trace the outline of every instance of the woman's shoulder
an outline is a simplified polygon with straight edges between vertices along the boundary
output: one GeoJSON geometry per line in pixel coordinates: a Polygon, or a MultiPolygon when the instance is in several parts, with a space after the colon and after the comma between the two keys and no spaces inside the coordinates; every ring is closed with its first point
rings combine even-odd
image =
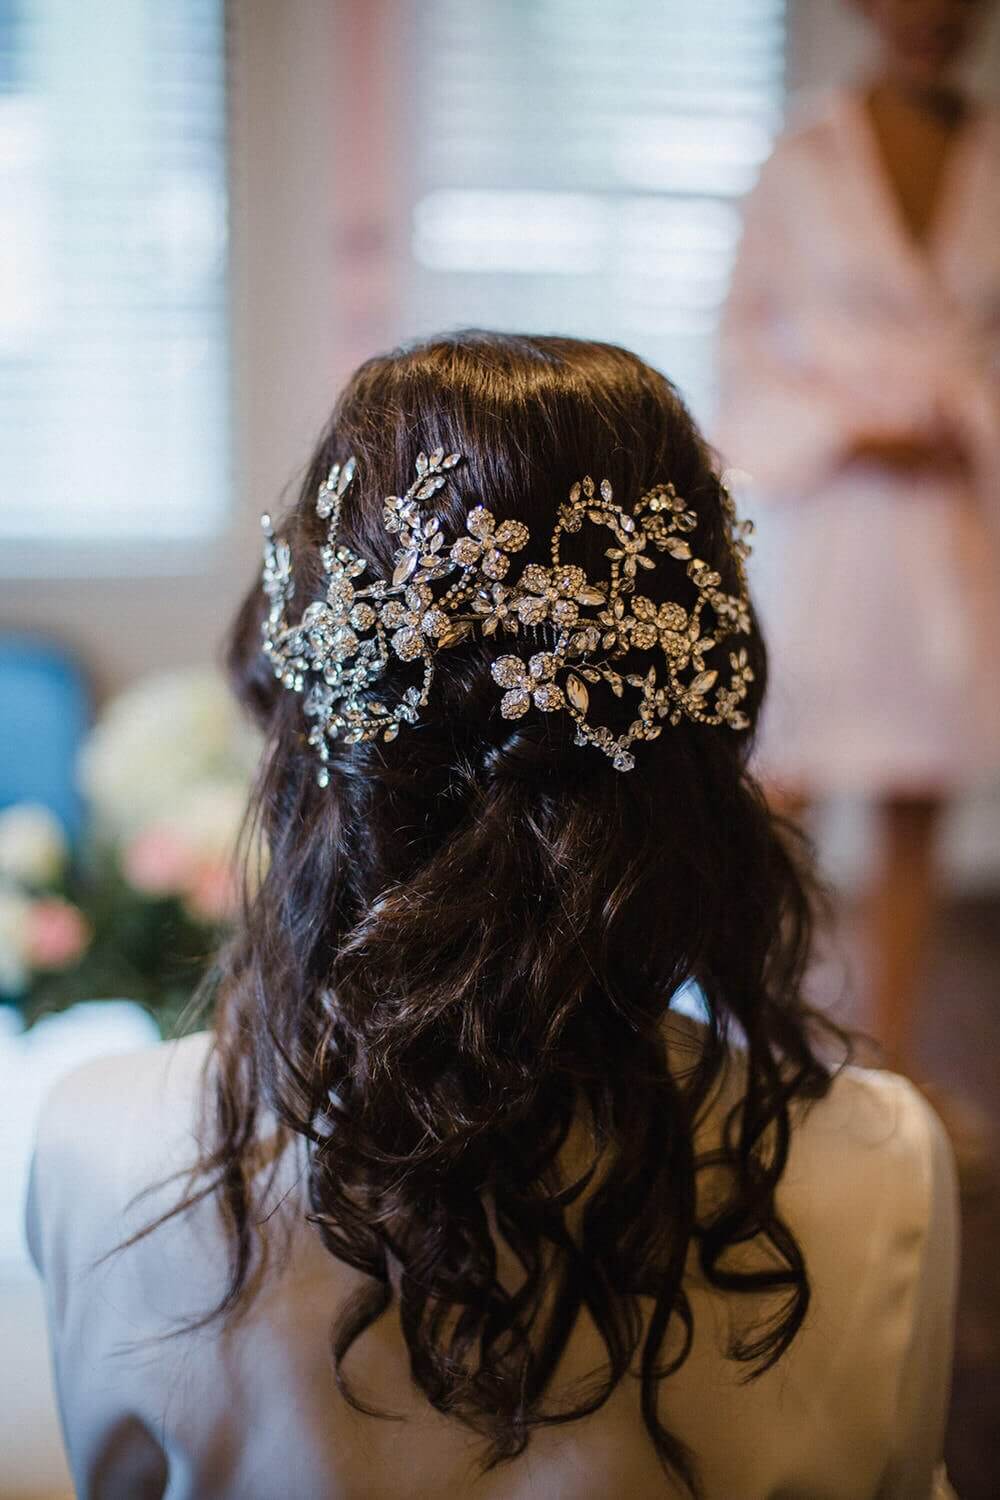
{"type": "Polygon", "coordinates": [[[908,1079],[891,1071],[846,1066],[834,1075],[824,1098],[801,1105],[796,1112],[792,1146],[801,1164],[820,1165],[857,1177],[859,1173],[881,1180],[886,1177],[915,1189],[928,1183],[935,1170],[952,1165],[951,1149],[941,1121],[920,1089],[908,1079]]]}
{"type": "Polygon", "coordinates": [[[146,1137],[162,1145],[177,1132],[191,1137],[204,1071],[211,1054],[212,1034],[204,1031],[182,1038],[90,1060],[66,1073],[53,1086],[43,1104],[35,1151],[79,1154],[99,1144],[113,1152],[105,1161],[121,1161],[146,1137]]]}
{"type": "MultiPolygon", "coordinates": [[[[874,1244],[916,1243],[944,1223],[949,1235],[955,1223],[956,1177],[951,1149],[939,1119],[918,1088],[900,1075],[848,1066],[837,1073],[824,1097],[794,1107],[787,1165],[779,1187],[779,1207],[806,1246],[835,1242],[841,1255],[852,1252],[867,1260],[874,1244]]],[[[212,1034],[204,1032],[171,1042],[90,1062],[59,1080],[44,1105],[36,1142],[28,1216],[29,1238],[36,1260],[40,1259],[40,1218],[51,1233],[74,1216],[74,1206],[86,1205],[85,1219],[94,1227],[109,1223],[120,1237],[124,1215],[137,1194],[145,1194],[145,1218],[157,1205],[147,1197],[152,1184],[166,1183],[191,1167],[197,1156],[203,1082],[212,1057],[212,1034]]],[[[740,1096],[743,1071],[739,1054],[734,1055],[704,1131],[710,1136],[740,1096]]]]}
{"type": "Polygon", "coordinates": [[[900,1276],[908,1265],[914,1285],[930,1271],[941,1288],[953,1277],[958,1245],[958,1187],[952,1148],[939,1118],[918,1088],[905,1078],[890,1072],[844,1067],[833,1080],[824,1098],[796,1109],[787,1167],[779,1191],[779,1205],[799,1236],[808,1257],[827,1270],[831,1279],[855,1274],[877,1282],[881,1276],[900,1276]]]}
{"type": "MultiPolygon", "coordinates": [[[[196,1157],[202,1083],[211,1055],[211,1033],[201,1032],[181,1039],[90,1061],[70,1071],[55,1083],[43,1105],[36,1135],[27,1213],[28,1241],[37,1265],[43,1258],[42,1238],[84,1217],[99,1238],[102,1223],[117,1240],[121,1235],[123,1214],[136,1195],[190,1167],[196,1157]],[[74,1205],[86,1205],[87,1215],[74,1214],[74,1205]]],[[[104,1247],[94,1242],[87,1250],[99,1254],[104,1247]]]]}
{"type": "MultiPolygon", "coordinates": [[[[848,1065],[835,1072],[823,1097],[797,1100],[792,1107],[787,1163],[778,1188],[779,1208],[805,1246],[835,1244],[841,1254],[852,1237],[858,1258],[866,1258],[881,1235],[889,1242],[916,1243],[944,1222],[952,1234],[956,1222],[957,1180],[952,1150],[941,1121],[923,1094],[910,1080],[891,1072],[848,1065]]],[[[710,1150],[720,1136],[730,1111],[740,1103],[746,1088],[746,1065],[742,1052],[733,1052],[721,1087],[701,1128],[701,1146],[710,1150]]]]}
{"type": "Polygon", "coordinates": [[[829,1393],[842,1372],[844,1409],[855,1433],[875,1419],[886,1448],[886,1495],[927,1495],[940,1462],[952,1355],[959,1258],[958,1189],[953,1153],[941,1122],[921,1092],[906,1079],[890,1073],[847,1068],[838,1075],[826,1096],[799,1120],[779,1201],[783,1216],[794,1227],[805,1257],[814,1298],[801,1343],[816,1387],[829,1393]]]}

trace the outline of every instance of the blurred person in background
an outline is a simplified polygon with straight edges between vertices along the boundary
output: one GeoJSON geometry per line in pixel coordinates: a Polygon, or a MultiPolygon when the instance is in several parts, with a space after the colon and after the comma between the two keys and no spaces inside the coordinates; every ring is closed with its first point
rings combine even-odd
{"type": "MultiPolygon", "coordinates": [[[[915,1009],[935,904],[934,842],[943,806],[954,793],[1000,768],[1000,117],[964,93],[954,78],[989,6],[982,0],[866,0],[861,6],[877,41],[877,63],[865,81],[833,93],[813,116],[781,138],[747,204],[744,234],[723,327],[719,443],[729,458],[750,470],[760,495],[771,500],[759,590],[776,671],[759,756],[777,798],[797,812],[825,794],[850,791],[878,799],[882,859],[867,911],[872,1023],[889,1067],[912,1073],[915,1009]]],[[[967,1106],[942,1099],[969,1165],[984,1154],[981,1126],[967,1106]]]]}
{"type": "Polygon", "coordinates": [[[940,1459],[951,1361],[957,1247],[953,1160],[936,1115],[905,1078],[838,1065],[844,1041],[802,994],[812,926],[809,870],[746,770],[768,664],[745,583],[745,535],[698,432],[669,382],[623,348],[569,339],[467,333],[368,361],[350,382],[316,449],[304,486],[236,620],[231,657],[237,691],[266,738],[253,812],[270,855],[219,965],[212,1030],[88,1066],[58,1084],[43,1110],[28,1212],[29,1242],[45,1283],[64,1432],[80,1500],[144,1497],[321,1500],[557,1500],[697,1495],[706,1500],[929,1500],[949,1494],[940,1459]],[[670,1003],[689,980],[705,995],[703,1022],[670,1003]]]}

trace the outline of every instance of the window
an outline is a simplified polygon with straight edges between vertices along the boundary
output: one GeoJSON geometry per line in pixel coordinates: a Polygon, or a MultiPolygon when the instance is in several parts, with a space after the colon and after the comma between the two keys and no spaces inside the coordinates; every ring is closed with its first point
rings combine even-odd
{"type": "Polygon", "coordinates": [[[711,410],[714,337],[739,233],[739,199],[751,185],[779,127],[784,99],[785,5],[781,0],[532,0],[426,0],[416,11],[409,56],[413,81],[412,262],[406,305],[410,333],[471,324],[602,337],[627,344],[674,378],[703,420],[711,410]]]}
{"type": "Polygon", "coordinates": [[[228,453],[226,313],[225,54],[223,0],[104,0],[96,7],[77,0],[0,0],[0,359],[0,540],[179,541],[217,531],[226,509],[228,453]]]}

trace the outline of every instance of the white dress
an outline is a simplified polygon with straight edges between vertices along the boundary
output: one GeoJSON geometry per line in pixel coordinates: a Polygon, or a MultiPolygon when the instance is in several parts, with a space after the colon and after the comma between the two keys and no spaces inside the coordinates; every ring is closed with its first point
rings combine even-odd
{"type": "MultiPolygon", "coordinates": [[[[359,1416],[337,1395],[326,1337],[332,1313],[359,1277],[328,1256],[305,1223],[294,1163],[286,1159],[273,1191],[285,1204],[269,1223],[272,1248],[291,1238],[256,1301],[231,1325],[156,1341],[179,1318],[207,1308],[225,1280],[226,1248],[215,1205],[205,1205],[121,1254],[100,1260],[125,1234],[171,1200],[163,1189],[129,1208],[133,1195],[191,1161],[198,1092],[209,1039],[203,1035],[84,1067],[57,1087],[42,1118],[29,1203],[29,1241],[45,1283],[59,1405],[79,1500],[524,1500],[647,1500],[674,1495],[655,1459],[638,1412],[637,1382],[625,1380],[601,1412],[576,1424],[537,1433],[522,1458],[477,1480],[475,1438],[434,1411],[410,1385],[399,1327],[390,1316],[362,1337],[348,1365],[361,1392],[402,1416],[402,1422],[359,1416]]],[[[722,1351],[732,1320],[760,1311],[706,1288],[693,1267],[688,1279],[696,1334],[689,1361],[661,1388],[662,1415],[697,1455],[708,1500],[923,1500],[948,1494],[940,1463],[950,1372],[957,1247],[956,1188],[951,1155],[939,1123],[917,1092],[899,1077],[851,1069],[840,1075],[827,1097],[797,1121],[779,1203],[804,1248],[814,1293],[807,1322],[784,1361],[748,1386],[722,1351]]],[[[592,1370],[602,1348],[583,1324],[575,1331],[559,1379],[592,1370]]],[[[737,1059],[704,1126],[703,1144],[713,1137],[740,1081],[737,1059]]],[[[690,1053],[695,1023],[678,1018],[668,1035],[690,1053]]]]}
{"type": "Polygon", "coordinates": [[[902,220],[864,104],[855,93],[841,90],[810,121],[781,138],[746,206],[744,234],[721,332],[718,443],[725,460],[750,473],[760,537],[752,576],[773,658],[772,686],[762,728],[760,759],[770,776],[808,791],[941,792],[1000,772],[1000,265],[1000,115],[985,109],[968,122],[953,148],[927,243],[917,247],[902,220]],[[968,478],[908,478],[846,458],[855,439],[880,427],[915,438],[943,422],[969,462],[968,478]]]}

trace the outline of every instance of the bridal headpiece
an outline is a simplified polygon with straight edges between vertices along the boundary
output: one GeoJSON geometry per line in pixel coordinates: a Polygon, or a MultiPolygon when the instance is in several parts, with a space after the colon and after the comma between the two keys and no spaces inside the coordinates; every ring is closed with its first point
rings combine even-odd
{"type": "Polygon", "coordinates": [[[298,624],[288,620],[294,584],[290,550],[265,517],[263,586],[269,605],[262,629],[264,651],[284,687],[303,695],[321,785],[328,785],[329,743],[395,738],[403,724],[413,724],[428,701],[437,655],[475,632],[484,637],[543,635],[548,649],[499,655],[491,664],[503,718],[516,720],[532,710],[569,713],[576,725],[575,743],[596,745],[622,772],[634,767],[633,744],[659,736],[664,718],[676,726],[682,718],[742,730],[750,724],[741,706],[753,676],[745,647],[728,651],[728,671],[706,663],[706,656],[732,637],[749,632],[751,623],[745,571],[752,523],[739,521],[727,490],[722,493],[738,584],[735,595],[722,590],[720,574],[695,556],[689,538],[699,526],[697,514],[668,482],[645,492],[628,511],[615,501],[609,481],[579,480],[559,509],[550,542],[550,564],[528,563],[517,573],[514,559],[529,542],[529,528],[513,518],[499,522],[482,504],[468,511],[465,534],[449,542],[438,518],[423,507],[444,484],[462,456],[441,450],[417,456],[415,479],[403,496],[386,498],[382,522],[398,541],[391,578],[363,582],[369,563],[337,539],[342,505],[355,473],[354,459],[333,466],[316,499],[317,515],[328,524],[323,550],[324,596],[307,604],[298,624]],[[696,593],[690,608],[674,602],[655,603],[641,592],[642,575],[660,565],[655,553],[683,564],[696,593]],[[563,542],[586,525],[607,528],[607,576],[595,580],[562,556],[563,542]],[[622,734],[592,722],[592,691],[602,687],[621,699],[629,688],[638,693],[636,716],[622,734]],[[422,675],[395,701],[382,701],[379,685],[392,658],[414,663],[422,675]],[[634,653],[650,653],[655,657],[645,672],[620,672],[615,664],[634,653]]]}

